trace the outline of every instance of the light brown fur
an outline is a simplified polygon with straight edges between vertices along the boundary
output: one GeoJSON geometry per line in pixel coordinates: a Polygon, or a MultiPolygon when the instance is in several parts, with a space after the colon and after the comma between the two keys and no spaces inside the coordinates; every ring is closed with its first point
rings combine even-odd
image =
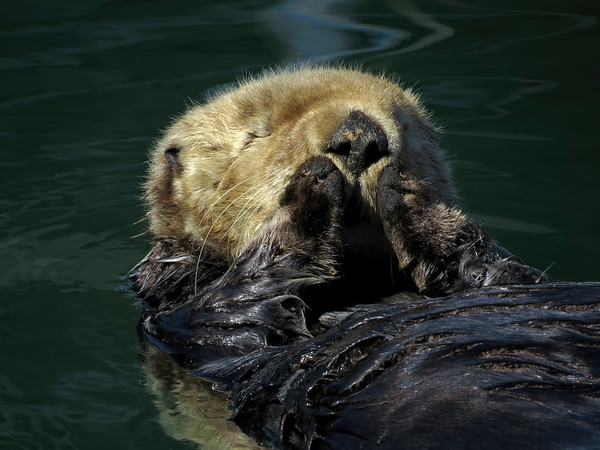
{"type": "MultiPolygon", "coordinates": [[[[426,184],[430,195],[444,203],[454,202],[455,194],[445,156],[438,146],[436,132],[429,119],[429,114],[418,104],[418,96],[409,90],[405,90],[389,79],[350,69],[318,67],[303,68],[268,72],[216,95],[210,102],[192,108],[176,120],[157,143],[153,152],[145,196],[149,208],[150,230],[158,238],[170,238],[191,243],[190,253],[228,264],[240,255],[250,242],[281,214],[279,200],[290,179],[300,165],[313,156],[324,155],[332,159],[351,185],[359,188],[366,209],[372,215],[377,208],[376,194],[379,172],[396,157],[407,173],[426,184]],[[326,151],[330,137],[350,112],[358,109],[374,120],[388,137],[390,155],[382,158],[357,177],[346,166],[342,158],[326,151]],[[177,148],[179,165],[173,166],[165,155],[167,148],[177,148]]],[[[437,233],[445,242],[451,242],[453,237],[437,233]]],[[[457,228],[453,223],[448,230],[457,228]]]]}

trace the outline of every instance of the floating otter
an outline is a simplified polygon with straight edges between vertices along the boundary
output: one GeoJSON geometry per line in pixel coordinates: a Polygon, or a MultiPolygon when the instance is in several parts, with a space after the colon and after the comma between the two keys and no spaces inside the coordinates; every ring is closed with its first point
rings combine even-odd
{"type": "Polygon", "coordinates": [[[463,447],[471,442],[464,433],[488,433],[492,426],[501,442],[543,436],[546,425],[558,426],[570,436],[599,439],[599,287],[592,284],[578,290],[582,297],[571,298],[574,286],[553,284],[545,273],[527,265],[470,222],[457,205],[450,171],[429,116],[414,93],[387,79],[354,70],[322,67],[306,67],[265,74],[222,92],[206,104],[192,107],[165,132],[153,151],[145,194],[154,245],[135,271],[134,284],[146,308],[140,325],[144,336],[183,366],[231,389],[236,422],[257,441],[283,447],[364,446],[368,441],[392,448],[400,442],[430,445],[441,441],[463,447]],[[435,428],[441,414],[465,416],[455,434],[449,426],[435,428]],[[550,404],[581,405],[572,421],[550,404]],[[427,299],[485,287],[489,289],[433,301],[427,299]],[[546,345],[544,338],[571,341],[566,348],[546,345]],[[511,419],[499,425],[501,405],[507,406],[511,419]],[[383,298],[401,299],[401,305],[372,304],[383,298]],[[519,426],[532,413],[535,417],[529,433],[519,426]],[[517,283],[542,286],[525,288],[493,287],[517,283]],[[413,356],[418,347],[427,364],[413,356]],[[369,422],[376,409],[380,420],[369,422]],[[253,415],[258,411],[268,412],[259,419],[253,415]],[[394,397],[395,407],[384,399],[394,397]],[[540,327],[523,325],[528,320],[540,327]]]}

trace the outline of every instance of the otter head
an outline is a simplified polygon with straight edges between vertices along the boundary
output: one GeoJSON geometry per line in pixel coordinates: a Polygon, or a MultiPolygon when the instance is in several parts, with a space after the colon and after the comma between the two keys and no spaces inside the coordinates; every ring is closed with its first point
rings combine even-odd
{"type": "Polygon", "coordinates": [[[145,196],[149,207],[150,228],[158,243],[145,261],[186,261],[186,268],[146,264],[141,276],[144,285],[166,285],[184,280],[194,270],[194,291],[199,284],[199,274],[206,274],[204,282],[227,269],[242,255],[263,242],[277,241],[286,251],[302,249],[308,262],[303,270],[319,277],[336,272],[341,259],[352,279],[356,273],[374,285],[397,289],[398,279],[380,274],[400,274],[402,287],[436,295],[489,284],[538,281],[546,278],[538,271],[523,264],[474,225],[455,206],[455,193],[448,165],[427,112],[420,106],[417,96],[388,79],[345,68],[307,67],[264,74],[220,93],[203,105],[195,106],[176,120],[157,143],[152,155],[145,196]],[[329,192],[318,187],[324,177],[332,180],[329,192]],[[206,267],[219,268],[213,274],[206,267]],[[334,190],[339,198],[330,198],[334,190]],[[309,226],[312,220],[321,225],[309,226]],[[334,229],[342,230],[341,238],[334,229]]]}
{"type": "Polygon", "coordinates": [[[172,238],[189,242],[195,252],[225,262],[232,262],[264,228],[279,220],[280,201],[291,178],[301,165],[311,158],[321,156],[331,159],[344,176],[348,189],[364,216],[372,216],[376,208],[377,179],[381,169],[395,160],[421,180],[427,180],[431,195],[450,203],[455,195],[448,166],[438,145],[434,128],[413,93],[384,78],[352,70],[325,68],[305,68],[268,74],[221,93],[204,105],[195,106],[176,120],[157,143],[151,159],[150,174],[146,189],[151,231],[159,238],[172,238]]]}

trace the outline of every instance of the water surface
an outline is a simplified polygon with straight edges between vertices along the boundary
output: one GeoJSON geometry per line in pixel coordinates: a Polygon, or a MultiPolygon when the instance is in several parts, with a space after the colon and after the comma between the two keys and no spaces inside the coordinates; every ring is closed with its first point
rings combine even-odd
{"type": "MultiPolygon", "coordinates": [[[[419,90],[438,123],[445,127],[444,146],[449,150],[466,210],[509,249],[559,280],[598,280],[600,159],[597,142],[600,68],[595,50],[600,47],[597,1],[544,2],[496,1],[347,1],[335,0],[157,2],[91,0],[78,2],[30,0],[2,6],[0,18],[0,135],[3,157],[0,161],[0,267],[0,315],[3,325],[0,335],[0,447],[19,449],[191,448],[194,444],[171,437],[159,424],[158,398],[148,391],[152,384],[140,363],[135,325],[140,312],[121,277],[146,253],[149,237],[135,237],[144,231],[139,187],[144,173],[146,152],[161,129],[192,100],[201,100],[207,90],[268,66],[304,61],[348,61],[377,72],[384,70],[419,90]]],[[[171,415],[182,422],[191,416],[172,405],[171,415]]]]}

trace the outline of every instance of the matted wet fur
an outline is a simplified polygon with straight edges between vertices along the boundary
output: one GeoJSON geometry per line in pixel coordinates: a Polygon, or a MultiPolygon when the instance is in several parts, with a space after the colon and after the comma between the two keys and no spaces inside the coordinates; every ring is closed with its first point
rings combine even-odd
{"type": "MultiPolygon", "coordinates": [[[[304,336],[287,345],[266,346],[235,357],[207,352],[191,339],[204,339],[210,327],[196,322],[193,335],[183,334],[180,341],[154,342],[163,352],[195,374],[231,390],[231,405],[234,422],[258,442],[275,448],[490,449],[524,448],[545,449],[597,449],[600,443],[600,283],[547,283],[535,285],[488,287],[438,299],[358,306],[348,311],[331,313],[324,318],[332,328],[312,339],[304,336]]],[[[155,377],[172,384],[172,371],[158,370],[156,360],[169,367],[162,353],[155,351],[144,356],[155,377]]],[[[207,404],[186,402],[201,412],[207,404]]],[[[220,433],[221,438],[240,439],[235,434],[220,433]]],[[[199,386],[186,394],[188,399],[199,386]]]]}
{"type": "MultiPolygon", "coordinates": [[[[429,117],[412,92],[383,77],[342,68],[304,67],[267,73],[226,90],[179,117],[154,146],[145,191],[153,248],[138,266],[132,279],[145,307],[141,323],[142,334],[181,365],[232,389],[236,422],[259,442],[284,447],[379,445],[393,447],[409,435],[396,429],[432,430],[430,438],[413,442],[433,444],[437,438],[468,444],[474,425],[453,434],[448,427],[435,428],[439,411],[482,418],[476,426],[490,429],[501,416],[488,413],[487,400],[505,402],[508,413],[521,418],[530,413],[560,428],[564,416],[543,401],[571,404],[579,395],[589,399],[573,424],[561,428],[599,438],[592,417],[598,410],[598,355],[598,285],[591,285],[584,291],[586,307],[581,308],[563,284],[559,301],[552,294],[554,286],[503,291],[509,304],[507,340],[495,333],[504,322],[484,292],[429,303],[425,297],[441,296],[486,286],[549,282],[547,275],[523,263],[470,221],[457,206],[450,170],[429,117]],[[530,383],[519,366],[538,372],[558,355],[574,377],[585,376],[585,394],[566,394],[561,375],[535,386],[546,400],[523,394],[517,402],[501,388],[498,399],[488,392],[489,378],[499,367],[482,362],[484,370],[470,371],[479,359],[448,358],[436,350],[442,341],[451,347],[466,340],[475,345],[490,342],[489,349],[516,361],[506,369],[514,383],[530,383]],[[402,331],[411,323],[402,308],[422,308],[422,350],[428,359],[426,372],[417,360],[406,358],[414,344],[402,331]],[[556,320],[545,313],[545,297],[567,310],[572,303],[573,321],[565,320],[556,334],[521,325],[521,320],[539,315],[540,324],[556,320]],[[443,377],[427,378],[439,357],[440,371],[450,378],[446,397],[422,394],[427,385],[403,384],[404,376],[431,381],[432,392],[444,388],[443,377]],[[400,292],[407,306],[378,306],[360,308],[347,319],[342,310],[356,304],[371,303],[400,292]],[[388,396],[401,403],[400,397],[412,398],[432,415],[433,423],[406,406],[382,407],[388,396]],[[329,391],[323,385],[359,384],[340,390],[350,403],[328,404],[329,391]],[[565,343],[558,353],[539,346],[545,336],[565,343]],[[445,308],[444,316],[456,316],[446,333],[435,310],[445,308]],[[509,343],[521,335],[526,351],[515,353],[509,343]],[[374,429],[362,409],[381,415],[374,429]],[[312,356],[315,348],[339,363],[312,356]],[[529,289],[535,306],[522,306],[529,289]],[[268,412],[260,421],[252,417],[258,410],[268,412]],[[268,372],[260,371],[266,361],[273,361],[268,372]],[[389,386],[374,383],[378,379],[390,380],[389,386]],[[352,401],[366,391],[369,399],[352,401]],[[328,410],[325,422],[315,417],[328,410]],[[314,384],[300,382],[308,375],[314,384]],[[470,307],[460,307],[461,297],[470,307]]],[[[511,436],[526,440],[522,427],[511,436]]],[[[509,428],[500,425],[505,437],[510,442],[509,428]]]]}

